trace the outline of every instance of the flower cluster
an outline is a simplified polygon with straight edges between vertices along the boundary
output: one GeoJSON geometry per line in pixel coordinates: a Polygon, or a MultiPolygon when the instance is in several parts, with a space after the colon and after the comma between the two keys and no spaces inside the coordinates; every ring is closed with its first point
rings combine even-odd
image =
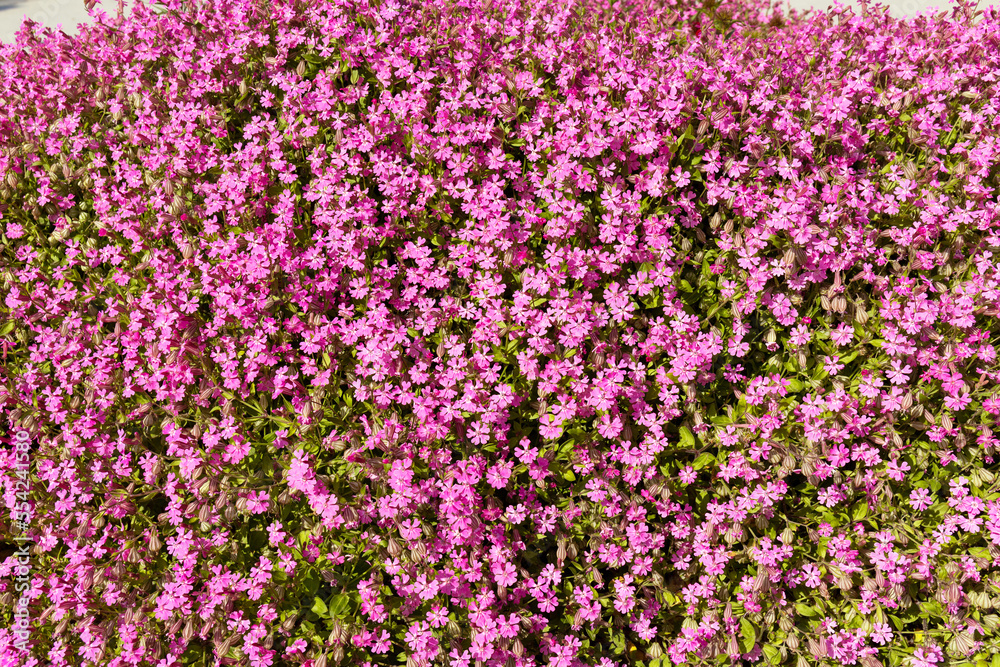
{"type": "MultiPolygon", "coordinates": [[[[881,8],[785,16],[755,0],[679,4],[673,0],[167,0],[159,11],[138,4],[127,19],[91,9],[98,21],[73,38],[26,23],[14,44],[0,46],[0,338],[0,419],[34,441],[32,610],[36,631],[28,647],[0,628],[3,665],[138,665],[361,665],[553,667],[753,663],[885,666],[987,660],[1000,638],[1000,482],[994,465],[1000,409],[1000,214],[996,165],[1000,160],[1000,15],[960,5],[947,14],[895,21],[881,8]]],[[[20,506],[13,450],[0,447],[4,507],[20,506]]],[[[12,616],[16,559],[1,552],[0,613],[12,616]]]]}

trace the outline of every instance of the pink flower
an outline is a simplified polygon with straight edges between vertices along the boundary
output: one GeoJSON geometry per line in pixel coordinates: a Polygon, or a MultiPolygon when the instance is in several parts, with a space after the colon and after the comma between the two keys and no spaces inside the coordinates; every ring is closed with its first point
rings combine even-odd
{"type": "Polygon", "coordinates": [[[494,575],[496,579],[497,584],[501,586],[511,586],[517,581],[516,568],[511,562],[500,564],[495,564],[492,569],[494,575]]]}
{"type": "Polygon", "coordinates": [[[502,488],[506,486],[512,474],[513,464],[509,461],[505,460],[488,468],[486,478],[488,484],[492,487],[496,489],[502,488]]]}
{"type": "Polygon", "coordinates": [[[842,347],[848,344],[854,336],[854,328],[842,322],[837,328],[830,333],[831,338],[836,345],[842,347]]]}
{"type": "Polygon", "coordinates": [[[931,646],[920,648],[915,650],[911,660],[912,667],[933,667],[941,660],[942,652],[939,647],[931,646]]]}
{"type": "Polygon", "coordinates": [[[917,488],[912,491],[909,497],[909,502],[915,511],[922,511],[930,507],[933,503],[930,492],[925,488],[917,488]]]}
{"type": "Polygon", "coordinates": [[[908,365],[901,366],[899,360],[894,359],[892,362],[892,368],[887,375],[891,383],[895,385],[901,385],[909,382],[909,376],[912,370],[912,368],[908,365]]]}
{"type": "Polygon", "coordinates": [[[690,484],[694,482],[697,478],[697,474],[694,470],[693,466],[689,465],[679,472],[679,476],[680,480],[685,484],[690,484]]]}
{"type": "Polygon", "coordinates": [[[442,627],[447,623],[448,619],[447,611],[439,605],[435,604],[427,614],[426,618],[430,626],[435,628],[442,627]]]}
{"type": "Polygon", "coordinates": [[[304,652],[308,645],[304,639],[299,638],[290,643],[287,647],[285,651],[286,655],[293,655],[304,652]]]}
{"type": "Polygon", "coordinates": [[[950,410],[957,412],[965,409],[972,401],[970,394],[966,393],[959,396],[955,396],[949,395],[945,396],[943,401],[945,406],[950,410]]]}
{"type": "Polygon", "coordinates": [[[909,464],[905,461],[897,459],[893,459],[887,463],[887,473],[890,478],[898,482],[903,480],[906,472],[910,470],[909,464]]]}
{"type": "Polygon", "coordinates": [[[890,641],[893,637],[893,633],[890,628],[888,623],[873,623],[873,629],[870,636],[873,642],[882,645],[890,641]]]}
{"type": "Polygon", "coordinates": [[[255,492],[251,492],[247,498],[247,510],[252,514],[260,514],[266,512],[270,505],[269,496],[266,491],[259,491],[255,492]]]}

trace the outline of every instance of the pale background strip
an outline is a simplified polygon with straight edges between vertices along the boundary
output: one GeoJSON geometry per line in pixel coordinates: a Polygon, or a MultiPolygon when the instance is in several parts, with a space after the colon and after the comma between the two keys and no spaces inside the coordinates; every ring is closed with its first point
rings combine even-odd
{"type": "MultiPolygon", "coordinates": [[[[67,34],[77,34],[78,24],[91,22],[84,5],[84,0],[0,0],[0,41],[9,43],[14,41],[14,36],[26,16],[48,27],[58,28],[60,25],[67,34]]],[[[927,9],[950,10],[951,6],[948,0],[887,0],[892,16],[900,17],[913,16],[927,9]]],[[[786,0],[789,7],[801,10],[813,8],[824,9],[831,5],[834,0],[786,0]]],[[[110,17],[117,13],[117,0],[102,0],[101,6],[110,17]]],[[[860,8],[860,0],[843,0],[844,4],[848,4],[860,8]]],[[[130,14],[130,8],[136,0],[125,0],[126,14],[130,14]]],[[[979,7],[984,8],[992,4],[992,0],[980,0],[979,7]]]]}

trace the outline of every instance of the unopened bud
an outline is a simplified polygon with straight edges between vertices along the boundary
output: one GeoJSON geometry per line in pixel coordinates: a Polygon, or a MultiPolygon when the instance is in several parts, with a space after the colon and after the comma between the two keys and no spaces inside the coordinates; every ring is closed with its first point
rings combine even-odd
{"type": "Polygon", "coordinates": [[[769,577],[765,569],[762,568],[756,575],[752,584],[752,589],[755,593],[760,592],[766,592],[770,587],[770,582],[769,577]]]}
{"type": "Polygon", "coordinates": [[[729,638],[727,649],[727,655],[729,655],[731,659],[735,660],[742,654],[740,650],[739,644],[735,636],[729,638]]]}
{"type": "Polygon", "coordinates": [[[403,549],[399,542],[394,537],[390,537],[388,541],[388,545],[387,549],[389,554],[393,557],[398,557],[402,553],[403,549]]]}
{"type": "Polygon", "coordinates": [[[943,428],[949,431],[953,428],[953,423],[950,417],[947,413],[943,413],[941,417],[941,424],[943,428]]]}

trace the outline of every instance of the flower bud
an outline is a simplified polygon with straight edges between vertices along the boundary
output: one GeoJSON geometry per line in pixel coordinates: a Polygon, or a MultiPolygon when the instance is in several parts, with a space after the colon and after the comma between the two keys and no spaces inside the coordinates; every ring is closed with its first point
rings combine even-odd
{"type": "Polygon", "coordinates": [[[389,554],[393,557],[397,557],[403,552],[403,548],[397,540],[393,537],[389,537],[388,542],[387,550],[389,554]]]}
{"type": "Polygon", "coordinates": [[[752,584],[752,589],[754,593],[763,592],[767,592],[770,588],[770,582],[768,574],[766,570],[762,568],[756,574],[752,584]]]}
{"type": "Polygon", "coordinates": [[[327,661],[326,652],[321,652],[317,658],[313,662],[314,667],[326,667],[327,661]]]}
{"type": "Polygon", "coordinates": [[[794,265],[797,260],[796,254],[793,248],[789,247],[785,251],[783,255],[782,261],[785,266],[790,267],[794,265]]]}
{"type": "Polygon", "coordinates": [[[740,650],[739,644],[735,636],[729,638],[727,649],[727,653],[731,659],[736,660],[742,654],[740,650]]]}

